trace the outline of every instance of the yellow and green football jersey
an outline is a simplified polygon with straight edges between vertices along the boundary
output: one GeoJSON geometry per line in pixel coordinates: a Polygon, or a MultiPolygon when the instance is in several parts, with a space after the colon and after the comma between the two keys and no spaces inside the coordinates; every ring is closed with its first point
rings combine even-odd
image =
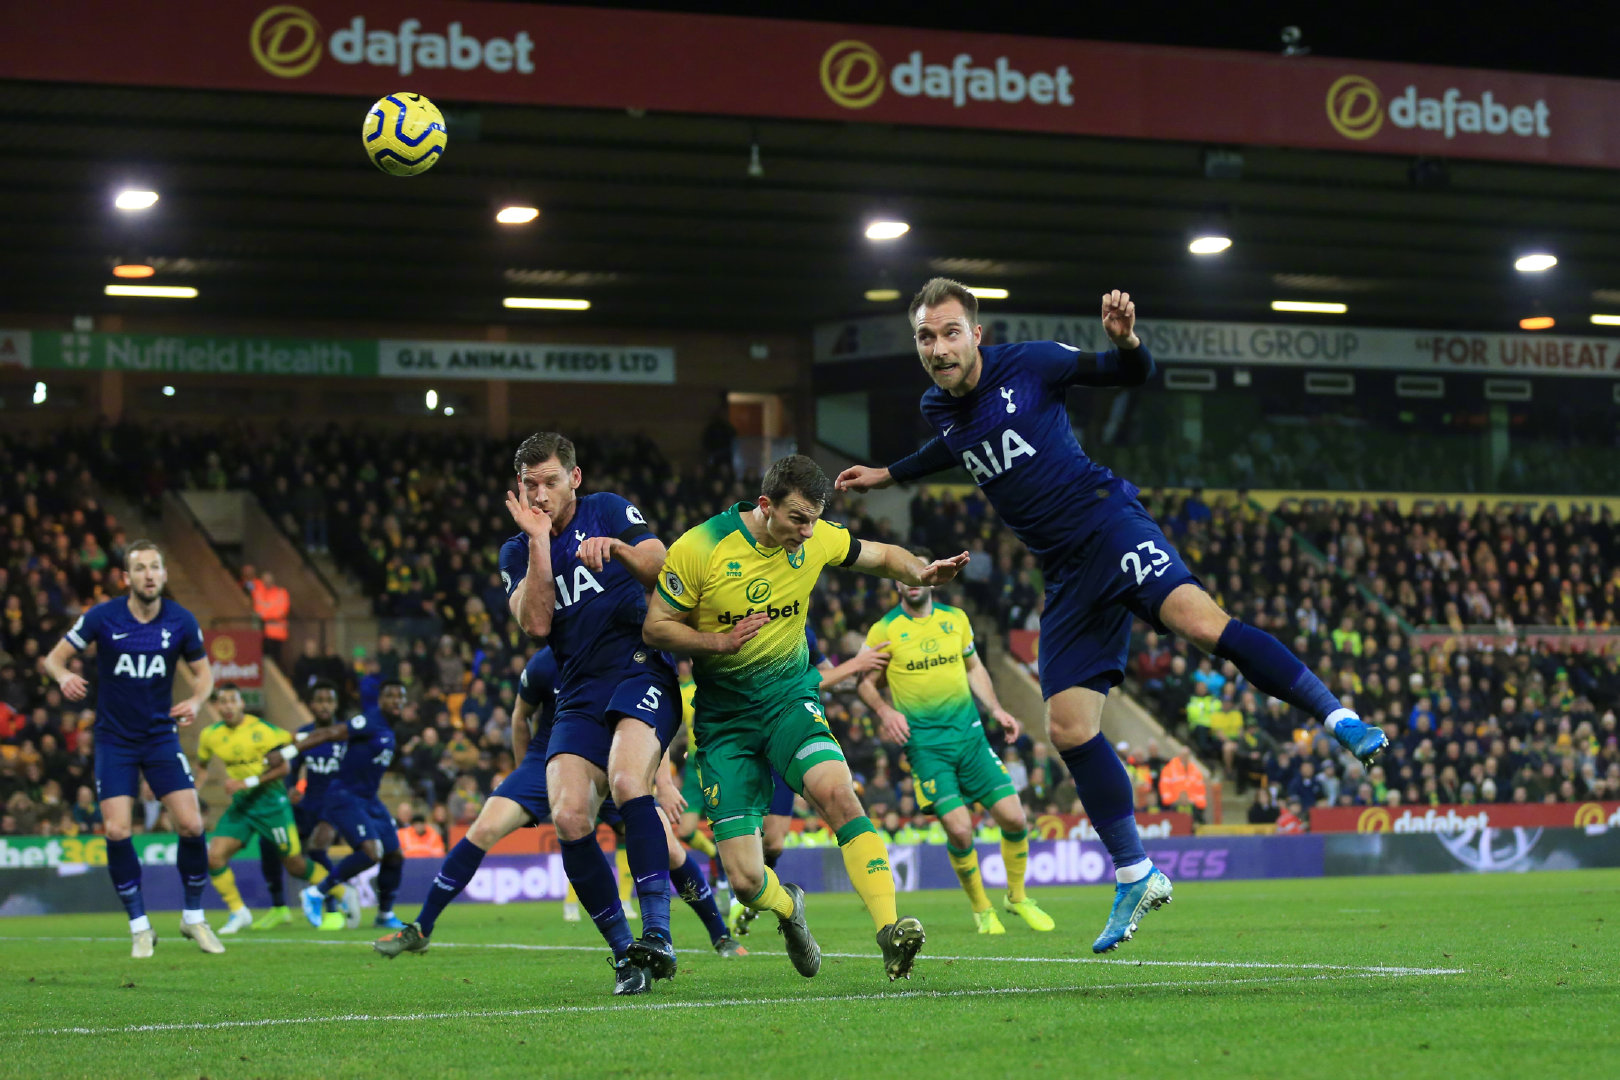
{"type": "MultiPolygon", "coordinates": [[[[260,775],[266,770],[262,760],[269,751],[294,742],[292,734],[249,713],[234,729],[222,721],[206,727],[199,736],[198,762],[205,767],[216,756],[225,763],[228,776],[236,780],[260,775]]],[[[280,795],[285,798],[284,784],[278,779],[251,789],[240,791],[233,797],[233,804],[241,807],[280,795]]]]}
{"type": "Polygon", "coordinates": [[[873,649],[883,644],[891,658],[885,672],[895,708],[907,717],[912,732],[910,745],[936,746],[955,745],[963,735],[982,728],[968,679],[965,660],[974,653],[974,636],[968,617],[962,610],[935,601],[927,618],[914,619],[897,604],[870,628],[864,644],[873,649]]]}
{"type": "Polygon", "coordinates": [[[807,687],[819,686],[819,674],[810,666],[806,633],[810,596],[823,567],[846,565],[853,556],[851,538],[842,525],[818,520],[811,537],[795,552],[759,545],[747,528],[745,517],[753,504],[741,503],[687,531],[671,546],[656,587],[661,598],[679,612],[697,612],[696,629],[708,633],[724,633],[749,614],[768,611],[772,619],[737,654],[694,656],[695,706],[700,717],[754,713],[761,702],[785,696],[802,696],[807,687]]]}

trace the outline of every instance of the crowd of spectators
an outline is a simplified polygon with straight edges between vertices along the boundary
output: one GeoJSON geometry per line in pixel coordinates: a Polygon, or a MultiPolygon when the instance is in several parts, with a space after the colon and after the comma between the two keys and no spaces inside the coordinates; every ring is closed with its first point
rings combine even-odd
{"type": "Polygon", "coordinates": [[[1620,755],[1615,709],[1620,702],[1620,665],[1612,648],[1589,647],[1580,636],[1522,645],[1518,636],[1467,636],[1460,611],[1493,630],[1535,625],[1609,630],[1608,604],[1620,575],[1611,516],[1503,509],[1404,516],[1393,506],[1286,507],[1275,518],[1243,503],[1206,504],[1195,494],[1186,498],[1148,497],[1147,502],[1193,569],[1230,612],[1287,642],[1343,700],[1388,733],[1392,749],[1369,771],[1343,753],[1329,735],[1303,714],[1252,689],[1230,662],[1218,662],[1140,626],[1130,674],[1168,728],[1186,738],[1207,762],[1244,790],[1260,790],[1251,820],[1305,826],[1315,806],[1427,806],[1492,802],[1559,802],[1620,799],[1620,755]],[[1414,624],[1450,623],[1452,632],[1414,635],[1414,624]]]}

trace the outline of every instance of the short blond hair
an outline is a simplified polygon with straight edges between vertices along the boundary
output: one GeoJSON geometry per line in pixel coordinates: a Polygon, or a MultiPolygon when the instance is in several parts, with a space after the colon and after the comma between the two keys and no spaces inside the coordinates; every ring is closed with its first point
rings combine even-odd
{"type": "Polygon", "coordinates": [[[962,283],[944,277],[937,277],[927,281],[915,295],[908,310],[914,326],[920,309],[936,306],[950,299],[959,301],[964,310],[969,326],[978,325],[978,300],[962,283]]]}

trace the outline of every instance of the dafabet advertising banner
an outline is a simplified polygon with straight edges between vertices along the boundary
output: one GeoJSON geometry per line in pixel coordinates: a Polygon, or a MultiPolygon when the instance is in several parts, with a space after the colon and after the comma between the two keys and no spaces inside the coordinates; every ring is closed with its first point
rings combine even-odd
{"type": "Polygon", "coordinates": [[[0,44],[0,78],[356,96],[365,103],[401,87],[448,100],[964,127],[1101,136],[1468,157],[1620,168],[1620,82],[1333,59],[781,20],[443,0],[305,0],[301,3],[177,0],[160,5],[119,0],[55,0],[48,4],[10,3],[0,44]]]}

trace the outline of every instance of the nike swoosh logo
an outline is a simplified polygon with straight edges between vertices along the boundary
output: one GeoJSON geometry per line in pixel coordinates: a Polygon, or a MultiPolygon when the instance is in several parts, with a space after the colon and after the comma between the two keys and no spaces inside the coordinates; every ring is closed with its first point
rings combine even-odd
{"type": "Polygon", "coordinates": [[[129,636],[130,631],[122,634],[112,634],[111,636],[112,640],[120,640],[125,637],[129,636]]]}
{"type": "Polygon", "coordinates": [[[952,424],[943,429],[942,436],[948,436],[951,431],[953,430],[956,425],[952,424]]]}

